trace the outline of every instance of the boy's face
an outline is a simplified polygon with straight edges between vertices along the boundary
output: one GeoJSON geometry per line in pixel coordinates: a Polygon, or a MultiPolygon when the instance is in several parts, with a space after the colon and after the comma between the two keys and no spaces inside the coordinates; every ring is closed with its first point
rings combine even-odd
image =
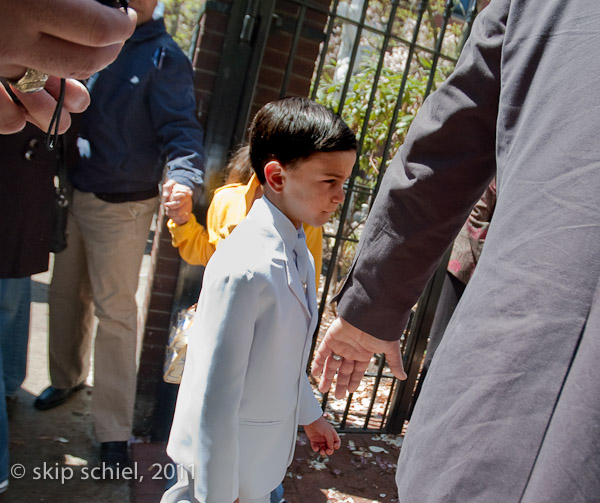
{"type": "Polygon", "coordinates": [[[291,170],[282,169],[282,186],[278,206],[297,228],[304,222],[315,227],[319,227],[325,224],[340,204],[344,201],[345,193],[343,189],[343,183],[350,177],[356,158],[356,151],[321,152],[316,153],[304,160],[298,161],[296,166],[291,170]]]}

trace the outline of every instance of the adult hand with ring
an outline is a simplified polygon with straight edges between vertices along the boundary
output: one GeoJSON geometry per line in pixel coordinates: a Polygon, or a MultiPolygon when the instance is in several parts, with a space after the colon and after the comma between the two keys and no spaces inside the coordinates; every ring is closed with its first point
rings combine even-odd
{"type": "MultiPolygon", "coordinates": [[[[15,103],[4,86],[0,85],[0,134],[11,134],[19,131],[25,126],[26,120],[43,130],[47,130],[55,110],[60,90],[60,78],[53,76],[49,76],[43,92],[24,93],[13,90],[14,95],[18,98],[19,102],[15,103]]],[[[67,79],[65,83],[65,94],[59,130],[60,134],[64,133],[69,127],[71,123],[70,113],[82,113],[90,103],[90,97],[84,85],[73,79],[67,79]]]]}
{"type": "MultiPolygon", "coordinates": [[[[56,105],[55,79],[49,78],[43,89],[30,95],[30,100],[18,88],[24,89],[28,86],[33,90],[42,88],[44,74],[62,78],[84,79],[111,63],[117,56],[125,40],[130,37],[135,28],[137,16],[130,8],[127,12],[102,5],[94,0],[4,0],[0,0],[0,8],[4,14],[0,17],[0,45],[2,49],[0,60],[0,77],[4,78],[4,86],[0,86],[0,134],[16,133],[24,127],[26,121],[32,122],[42,129],[47,129],[53,110],[48,117],[47,110],[49,103],[56,105]],[[5,88],[8,84],[6,79],[16,84],[15,94],[20,101],[15,101],[5,88]]],[[[90,101],[86,88],[71,80],[66,83],[64,110],[61,132],[66,131],[69,121],[67,112],[81,112],[90,101]]]]}
{"type": "Polygon", "coordinates": [[[399,379],[403,380],[407,377],[404,371],[399,341],[386,341],[378,339],[358,329],[340,317],[331,324],[315,353],[312,369],[313,376],[321,376],[319,390],[324,393],[329,390],[334,381],[336,380],[335,397],[339,399],[345,397],[346,391],[354,392],[358,387],[374,353],[384,353],[389,367],[393,374],[399,379]]]}

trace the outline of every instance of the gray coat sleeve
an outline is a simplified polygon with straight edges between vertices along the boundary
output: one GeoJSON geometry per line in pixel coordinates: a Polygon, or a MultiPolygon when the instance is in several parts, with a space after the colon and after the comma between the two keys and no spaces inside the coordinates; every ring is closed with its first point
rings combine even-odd
{"type": "Polygon", "coordinates": [[[496,126],[501,85],[500,69],[508,0],[499,0],[490,4],[478,17],[455,70],[446,82],[427,99],[411,127],[404,144],[388,169],[361,238],[355,261],[339,296],[339,315],[358,328],[380,339],[399,340],[410,311],[445,252],[465,221],[471,209],[495,174],[496,167],[495,154],[496,126]]]}

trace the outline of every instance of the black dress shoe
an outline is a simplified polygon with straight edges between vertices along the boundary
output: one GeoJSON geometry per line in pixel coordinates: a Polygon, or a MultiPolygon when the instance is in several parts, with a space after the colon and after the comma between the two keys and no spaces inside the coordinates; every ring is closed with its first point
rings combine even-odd
{"type": "Polygon", "coordinates": [[[100,463],[109,467],[122,469],[129,466],[128,446],[126,441],[112,441],[110,442],[102,442],[100,452],[100,463]]]}
{"type": "Polygon", "coordinates": [[[73,393],[80,390],[85,387],[85,383],[81,383],[71,388],[63,389],[54,388],[52,385],[48,387],[34,400],[34,407],[39,410],[47,410],[60,405],[66,402],[68,398],[70,398],[73,393]]]}

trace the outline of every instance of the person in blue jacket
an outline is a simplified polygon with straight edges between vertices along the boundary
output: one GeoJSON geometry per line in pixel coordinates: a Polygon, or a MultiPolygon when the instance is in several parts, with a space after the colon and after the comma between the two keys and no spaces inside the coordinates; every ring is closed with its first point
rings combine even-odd
{"type": "Polygon", "coordinates": [[[166,181],[163,186],[163,197],[169,201],[172,192],[191,192],[203,182],[203,133],[196,117],[192,65],[166,31],[162,18],[153,19],[157,0],[131,0],[130,5],[138,14],[138,24],[133,36],[127,41],[115,62],[89,79],[87,84],[92,104],[82,116],[77,141],[78,153],[69,174],[73,189],[67,232],[67,249],[56,256],[49,294],[49,363],[51,384],[34,402],[36,409],[45,410],[62,404],[76,391],[83,387],[89,371],[94,314],[98,319],[94,358],[94,388],[92,398],[92,416],[96,438],[101,443],[100,462],[110,466],[124,466],[129,462],[127,442],[131,434],[136,384],[137,307],[135,297],[140,267],[152,219],[159,205],[159,187],[166,162],[167,168],[166,181]]]}

